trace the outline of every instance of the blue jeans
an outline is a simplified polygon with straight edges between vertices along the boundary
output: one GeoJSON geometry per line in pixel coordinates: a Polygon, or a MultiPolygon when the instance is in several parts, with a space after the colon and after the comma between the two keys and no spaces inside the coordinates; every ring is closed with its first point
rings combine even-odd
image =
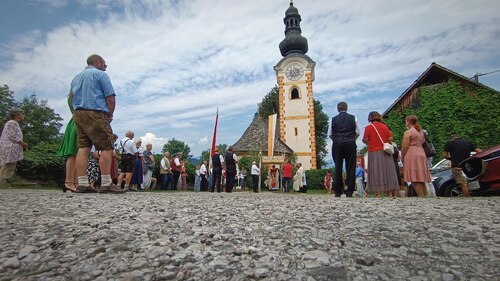
{"type": "Polygon", "coordinates": [[[166,190],[173,189],[173,178],[171,173],[169,174],[163,174],[162,177],[161,188],[162,190],[166,190]]]}
{"type": "Polygon", "coordinates": [[[290,192],[290,188],[292,185],[292,178],[283,177],[282,183],[283,185],[283,191],[286,192],[290,192]]]}
{"type": "Polygon", "coordinates": [[[241,186],[242,188],[242,189],[246,187],[245,183],[245,179],[243,178],[239,178],[238,181],[238,186],[241,186]]]}
{"type": "Polygon", "coordinates": [[[365,192],[363,182],[363,177],[356,177],[356,183],[358,195],[361,197],[365,197],[365,192]]]}

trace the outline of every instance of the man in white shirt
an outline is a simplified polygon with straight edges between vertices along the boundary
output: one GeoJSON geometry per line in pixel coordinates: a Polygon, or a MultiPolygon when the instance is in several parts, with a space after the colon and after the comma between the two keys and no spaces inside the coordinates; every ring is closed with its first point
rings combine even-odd
{"type": "Polygon", "coordinates": [[[160,172],[161,180],[160,189],[164,190],[173,189],[173,179],[171,169],[170,157],[170,153],[165,151],[164,156],[160,162],[160,172]]]}
{"type": "Polygon", "coordinates": [[[121,172],[118,178],[118,183],[120,186],[125,176],[125,182],[124,189],[128,191],[134,168],[134,160],[137,153],[137,148],[133,142],[134,134],[131,130],[126,132],[125,137],[121,140],[119,144],[119,148],[121,152],[120,168],[121,172]]]}
{"type": "Polygon", "coordinates": [[[252,164],[251,171],[251,175],[253,183],[253,192],[257,193],[258,191],[258,184],[260,172],[260,170],[258,166],[257,168],[256,161],[253,161],[252,164]]]}
{"type": "Polygon", "coordinates": [[[203,163],[200,168],[201,184],[201,191],[207,191],[208,186],[207,175],[207,170],[206,165],[207,167],[207,161],[203,161],[203,163]]]}

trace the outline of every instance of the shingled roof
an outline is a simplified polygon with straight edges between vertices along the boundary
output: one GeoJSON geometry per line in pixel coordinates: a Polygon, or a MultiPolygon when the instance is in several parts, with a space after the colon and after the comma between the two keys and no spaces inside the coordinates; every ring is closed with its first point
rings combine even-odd
{"type": "MultiPolygon", "coordinates": [[[[256,114],[252,122],[237,142],[233,146],[233,150],[236,152],[250,152],[261,151],[265,154],[267,154],[268,146],[267,139],[268,141],[268,123],[267,119],[263,118],[256,114]]],[[[278,138],[278,129],[275,138],[274,149],[275,153],[284,154],[292,154],[293,150],[288,146],[284,142],[278,138]]]]}

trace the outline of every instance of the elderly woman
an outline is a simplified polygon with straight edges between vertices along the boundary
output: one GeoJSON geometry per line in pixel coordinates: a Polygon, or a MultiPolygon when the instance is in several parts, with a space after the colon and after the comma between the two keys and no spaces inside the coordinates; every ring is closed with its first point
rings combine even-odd
{"type": "Polygon", "coordinates": [[[408,130],[404,132],[402,147],[402,155],[404,170],[404,180],[407,182],[411,182],[416,192],[419,197],[425,197],[427,192],[425,183],[431,182],[431,177],[428,166],[425,152],[422,146],[425,140],[423,131],[418,122],[417,116],[411,115],[406,118],[405,123],[408,130]]]}
{"type": "Polygon", "coordinates": [[[386,153],[383,149],[383,143],[392,142],[392,133],[386,125],[382,122],[382,118],[379,113],[374,111],[369,113],[368,120],[371,123],[365,127],[363,141],[368,147],[368,180],[369,192],[374,193],[379,198],[383,192],[387,192],[391,197],[399,188],[396,172],[394,166],[392,155],[386,153]]]}
{"type": "Polygon", "coordinates": [[[17,161],[23,160],[23,149],[26,149],[27,145],[23,140],[23,135],[19,125],[19,122],[24,120],[25,116],[23,110],[19,108],[15,108],[10,111],[10,120],[5,123],[0,140],[0,186],[2,187],[11,183],[11,179],[14,175],[17,161]]]}

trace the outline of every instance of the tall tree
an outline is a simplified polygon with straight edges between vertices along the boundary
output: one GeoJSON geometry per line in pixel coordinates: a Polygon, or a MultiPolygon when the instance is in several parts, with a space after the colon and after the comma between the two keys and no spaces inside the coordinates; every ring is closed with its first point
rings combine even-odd
{"type": "Polygon", "coordinates": [[[14,107],[16,104],[16,102],[13,96],[14,92],[11,91],[7,85],[0,86],[0,133],[6,121],[10,118],[9,113],[10,109],[14,107]]]}
{"type": "Polygon", "coordinates": [[[24,121],[20,123],[21,130],[23,131],[23,139],[31,146],[35,145],[42,142],[50,143],[55,142],[59,142],[61,138],[59,131],[62,126],[62,119],[59,114],[55,113],[47,104],[47,100],[39,100],[34,93],[33,95],[24,97],[19,106],[24,110],[26,117],[24,121]]]}
{"type": "Polygon", "coordinates": [[[210,156],[210,149],[208,149],[203,151],[202,150],[201,156],[200,163],[203,163],[203,161],[207,161],[207,163],[208,163],[210,156]]]}
{"type": "Polygon", "coordinates": [[[221,155],[225,155],[226,151],[227,151],[228,145],[226,144],[220,144],[216,147],[218,147],[221,155]]]}
{"type": "Polygon", "coordinates": [[[266,119],[269,115],[278,114],[278,118],[279,116],[279,108],[278,91],[278,87],[275,85],[262,100],[258,105],[258,109],[256,113],[257,114],[266,119]]]}
{"type": "Polygon", "coordinates": [[[182,155],[181,159],[189,160],[191,158],[190,151],[190,147],[185,143],[183,141],[177,140],[173,138],[167,142],[163,147],[163,152],[169,151],[172,155],[177,153],[181,151],[182,155]]]}
{"type": "MultiPolygon", "coordinates": [[[[327,152],[326,142],[328,127],[328,115],[323,112],[323,108],[320,101],[314,100],[315,117],[316,149],[317,168],[319,169],[326,164],[325,159],[327,152]]],[[[278,91],[278,87],[275,85],[262,100],[258,105],[258,109],[256,113],[262,117],[267,118],[267,116],[274,114],[278,114],[279,119],[279,108],[278,91]]]]}
{"type": "Polygon", "coordinates": [[[321,169],[322,166],[326,165],[325,158],[327,155],[328,150],[327,149],[327,137],[328,125],[329,119],[327,114],[323,112],[323,108],[320,101],[314,100],[315,120],[315,124],[316,134],[315,138],[316,142],[317,168],[321,169]]]}

